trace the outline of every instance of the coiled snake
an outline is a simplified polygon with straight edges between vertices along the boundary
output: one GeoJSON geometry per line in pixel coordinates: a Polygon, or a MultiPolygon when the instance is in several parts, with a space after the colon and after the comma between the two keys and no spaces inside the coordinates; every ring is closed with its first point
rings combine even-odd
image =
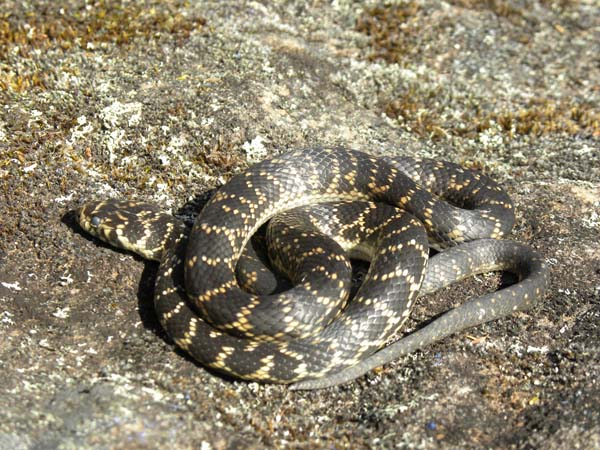
{"type": "Polygon", "coordinates": [[[402,354],[465,328],[527,308],[544,295],[548,275],[542,260],[534,251],[516,242],[504,240],[515,222],[512,204],[506,193],[489,178],[451,163],[409,158],[377,158],[358,151],[336,148],[299,149],[256,164],[221,187],[199,214],[190,232],[180,220],[161,212],[158,207],[142,203],[111,201],[91,202],[78,209],[78,221],[85,230],[109,243],[160,261],[155,294],[155,306],[160,322],[174,342],[204,365],[242,379],[292,384],[297,389],[320,388],[345,382],[402,354]],[[515,285],[464,303],[416,332],[386,347],[386,343],[399,332],[417,297],[468,276],[490,270],[513,270],[521,280],[515,285]],[[273,262],[290,265],[285,269],[295,285],[289,291],[260,295],[259,273],[240,270],[238,263],[253,233],[270,218],[268,235],[273,247],[269,252],[273,262]],[[371,260],[369,271],[354,298],[348,303],[348,254],[371,260]],[[450,247],[429,259],[429,245],[440,249],[450,247]],[[329,235],[337,236],[337,243],[330,240],[329,235]]]}

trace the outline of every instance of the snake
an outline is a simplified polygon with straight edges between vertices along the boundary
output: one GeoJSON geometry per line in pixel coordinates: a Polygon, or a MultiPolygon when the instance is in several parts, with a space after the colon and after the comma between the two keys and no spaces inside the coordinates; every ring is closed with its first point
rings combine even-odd
{"type": "Polygon", "coordinates": [[[293,389],[316,389],[345,383],[402,355],[461,330],[531,307],[543,296],[549,280],[542,256],[522,243],[505,239],[514,225],[514,207],[508,195],[492,178],[450,162],[408,157],[381,157],[341,147],[316,147],[289,151],[263,161],[238,174],[217,190],[196,218],[191,230],[183,221],[162,211],[159,206],[143,202],[107,200],[88,202],[77,210],[77,221],[85,231],[110,244],[160,262],[155,287],[154,303],[159,322],[173,342],[204,366],[239,379],[291,385],[293,389]],[[442,315],[421,329],[388,345],[400,332],[417,298],[474,274],[503,269],[516,273],[519,283],[470,300],[442,315]],[[264,293],[251,287],[259,278],[257,271],[239,271],[255,232],[268,222],[267,236],[275,249],[269,250],[272,261],[290,276],[292,288],[284,292],[264,293]],[[349,255],[371,261],[366,277],[352,300],[348,294],[349,255]],[[431,247],[440,252],[430,258],[431,247]]]}

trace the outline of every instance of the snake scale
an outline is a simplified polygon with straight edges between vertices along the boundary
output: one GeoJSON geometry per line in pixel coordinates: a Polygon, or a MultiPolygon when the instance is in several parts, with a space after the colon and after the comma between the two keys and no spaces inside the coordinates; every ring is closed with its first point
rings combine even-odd
{"type": "Polygon", "coordinates": [[[162,326],[177,345],[202,364],[240,379],[290,384],[297,389],[321,388],[346,382],[401,355],[460,330],[530,307],[543,296],[549,278],[541,257],[523,244],[505,239],[514,224],[514,210],[509,197],[491,178],[448,162],[402,157],[375,157],[362,152],[340,148],[297,149],[254,165],[231,179],[215,193],[197,217],[191,231],[184,223],[151,204],[112,200],[87,203],[78,210],[78,220],[83,229],[109,243],[160,262],[155,291],[155,308],[162,326]],[[418,297],[476,273],[504,269],[518,274],[519,282],[502,290],[467,301],[410,335],[386,346],[400,331],[418,297]],[[283,292],[261,292],[259,271],[239,270],[252,235],[268,221],[269,257],[292,279],[292,288],[283,292]],[[348,301],[350,256],[370,260],[369,271],[354,298],[348,301]],[[430,246],[442,251],[430,258],[430,246]]]}

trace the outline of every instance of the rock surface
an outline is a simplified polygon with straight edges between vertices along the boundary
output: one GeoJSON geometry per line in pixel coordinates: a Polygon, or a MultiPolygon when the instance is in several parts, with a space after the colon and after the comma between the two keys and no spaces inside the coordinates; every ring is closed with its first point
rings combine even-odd
{"type": "MultiPolygon", "coordinates": [[[[0,13],[0,449],[103,448],[460,448],[600,448],[600,352],[600,8],[596,1],[408,1],[386,6],[373,2],[333,1],[219,2],[80,0],[19,2],[3,0],[0,13]],[[544,253],[553,275],[549,293],[535,309],[469,330],[382,368],[346,386],[317,392],[291,392],[285,387],[230,381],[205,370],[176,350],[161,331],[151,309],[155,265],[103,245],[79,231],[70,212],[85,200],[112,197],[154,201],[173,211],[257,161],[289,148],[336,143],[378,154],[400,153],[448,159],[481,169],[500,180],[515,200],[518,214],[514,237],[544,253]]],[[[433,314],[498,285],[498,276],[485,276],[447,290],[424,301],[415,312],[412,328],[433,314]]]]}

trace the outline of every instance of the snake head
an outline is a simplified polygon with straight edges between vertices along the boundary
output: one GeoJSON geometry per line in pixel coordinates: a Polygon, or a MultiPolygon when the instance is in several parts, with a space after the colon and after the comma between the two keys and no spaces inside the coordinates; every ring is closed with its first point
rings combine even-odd
{"type": "Polygon", "coordinates": [[[88,233],[115,247],[131,251],[147,259],[160,260],[169,239],[177,232],[179,236],[184,227],[183,223],[172,216],[161,211],[157,206],[141,202],[109,200],[107,201],[89,202],[80,207],[76,212],[78,223],[88,233]]]}

